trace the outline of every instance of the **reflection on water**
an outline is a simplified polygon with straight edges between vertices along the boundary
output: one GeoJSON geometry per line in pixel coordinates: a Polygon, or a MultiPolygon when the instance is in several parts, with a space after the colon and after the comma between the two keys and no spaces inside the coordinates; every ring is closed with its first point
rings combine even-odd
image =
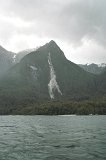
{"type": "Polygon", "coordinates": [[[105,160],[106,158],[106,116],[0,116],[0,160],[61,160],[105,160]]]}

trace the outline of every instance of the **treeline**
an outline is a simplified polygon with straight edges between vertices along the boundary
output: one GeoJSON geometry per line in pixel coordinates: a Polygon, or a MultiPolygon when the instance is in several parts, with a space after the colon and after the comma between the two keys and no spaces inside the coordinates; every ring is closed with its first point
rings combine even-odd
{"type": "Polygon", "coordinates": [[[31,103],[31,100],[30,103],[26,102],[28,103],[23,102],[23,103],[19,104],[11,105],[13,104],[5,105],[5,107],[0,107],[0,115],[10,115],[8,114],[17,115],[65,115],[69,114],[84,115],[90,115],[90,114],[94,115],[98,114],[99,115],[105,115],[106,113],[106,97],[101,97],[103,98],[96,98],[92,100],[74,101],[75,100],[67,101],[51,101],[43,102],[31,103]]]}

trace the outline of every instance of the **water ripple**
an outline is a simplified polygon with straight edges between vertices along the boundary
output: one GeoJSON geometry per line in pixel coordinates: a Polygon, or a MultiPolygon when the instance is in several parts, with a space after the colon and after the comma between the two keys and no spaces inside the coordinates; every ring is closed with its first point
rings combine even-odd
{"type": "Polygon", "coordinates": [[[0,160],[61,160],[105,160],[106,158],[106,117],[104,116],[68,116],[0,116],[0,160]]]}

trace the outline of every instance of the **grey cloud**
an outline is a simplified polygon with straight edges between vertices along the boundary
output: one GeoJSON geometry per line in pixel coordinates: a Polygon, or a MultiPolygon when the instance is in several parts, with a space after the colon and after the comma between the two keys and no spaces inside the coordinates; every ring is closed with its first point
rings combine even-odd
{"type": "MultiPolygon", "coordinates": [[[[6,5],[7,13],[11,15],[12,13],[16,16],[21,18],[26,21],[32,21],[33,23],[32,27],[27,30],[25,30],[25,33],[29,32],[31,33],[32,32],[36,34],[46,35],[52,37],[65,40],[70,42],[71,43],[76,43],[76,44],[80,43],[83,38],[87,38],[96,40],[97,42],[102,44],[105,46],[106,41],[105,36],[106,38],[106,29],[105,31],[106,25],[106,20],[105,22],[106,16],[106,1],[104,0],[87,0],[89,1],[81,0],[67,0],[64,4],[64,0],[59,1],[57,0],[21,0],[23,1],[15,0],[8,0],[8,4],[6,5]]],[[[23,29],[22,32],[24,32],[23,29]]]]}
{"type": "MultiPolygon", "coordinates": [[[[70,45],[79,46],[83,43],[83,39],[93,40],[94,41],[100,46],[105,47],[106,41],[106,0],[52,0],[7,0],[0,0],[2,5],[0,7],[0,13],[1,13],[6,16],[15,17],[21,18],[23,22],[27,22],[31,24],[29,27],[14,27],[8,26],[8,31],[10,27],[10,32],[13,36],[14,33],[28,35],[34,35],[40,37],[45,37],[49,38],[56,39],[66,42],[70,45]]],[[[4,23],[3,26],[6,30],[7,29],[5,25],[4,23]]]]}

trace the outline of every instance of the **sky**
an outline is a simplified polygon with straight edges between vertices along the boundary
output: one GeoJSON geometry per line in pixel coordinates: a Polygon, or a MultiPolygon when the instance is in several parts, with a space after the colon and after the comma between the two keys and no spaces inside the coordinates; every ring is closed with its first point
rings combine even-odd
{"type": "Polygon", "coordinates": [[[72,61],[78,64],[79,63],[85,64],[86,63],[106,63],[106,0],[0,0],[0,45],[9,50],[14,52],[18,52],[25,49],[31,48],[35,48],[44,44],[52,40],[56,41],[56,42],[64,52],[67,58],[72,61]]]}

